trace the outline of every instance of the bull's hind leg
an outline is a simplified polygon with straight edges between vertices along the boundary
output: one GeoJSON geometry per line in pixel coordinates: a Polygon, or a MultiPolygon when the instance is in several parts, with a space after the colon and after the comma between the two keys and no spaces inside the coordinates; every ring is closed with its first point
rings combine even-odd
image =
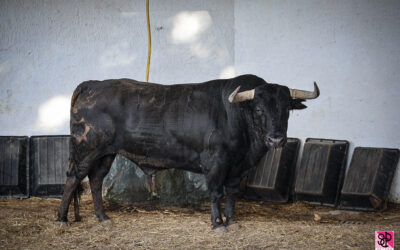
{"type": "Polygon", "coordinates": [[[67,173],[67,180],[65,185],[61,203],[59,208],[58,210],[56,224],[62,225],[66,225],[69,206],[74,195],[80,183],[85,176],[81,176],[76,174],[76,167],[71,165],[67,173]]]}
{"type": "MultiPolygon", "coordinates": [[[[82,180],[87,176],[90,168],[91,168],[95,158],[96,154],[91,154],[85,157],[79,157],[84,159],[80,161],[76,161],[77,155],[76,150],[70,150],[70,162],[69,168],[67,172],[67,179],[66,183],[64,187],[64,191],[59,209],[58,210],[56,224],[65,225],[68,220],[67,217],[70,204],[74,195],[79,191],[78,189],[82,180]],[[79,162],[79,166],[77,163],[75,162],[79,162]]],[[[80,220],[79,211],[75,210],[75,219],[80,220]]]]}
{"type": "Polygon", "coordinates": [[[104,177],[106,176],[110,169],[113,161],[116,155],[108,155],[99,160],[99,166],[94,166],[89,173],[89,178],[91,191],[93,199],[94,205],[94,210],[95,214],[98,218],[100,223],[103,225],[107,225],[111,224],[110,218],[105,214],[102,199],[102,186],[104,177]]]}

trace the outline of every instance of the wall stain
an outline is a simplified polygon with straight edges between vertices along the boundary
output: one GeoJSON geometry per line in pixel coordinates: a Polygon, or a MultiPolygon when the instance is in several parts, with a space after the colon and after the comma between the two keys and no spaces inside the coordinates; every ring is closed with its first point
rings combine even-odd
{"type": "Polygon", "coordinates": [[[5,113],[10,114],[12,111],[8,104],[6,103],[3,102],[5,101],[0,101],[0,114],[4,114],[5,113]]]}

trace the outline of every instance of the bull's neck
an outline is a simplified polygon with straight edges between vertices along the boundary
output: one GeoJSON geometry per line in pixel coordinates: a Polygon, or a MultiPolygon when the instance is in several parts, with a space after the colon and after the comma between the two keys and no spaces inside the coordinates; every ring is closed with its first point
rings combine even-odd
{"type": "Polygon", "coordinates": [[[266,153],[268,149],[265,144],[264,139],[263,141],[262,136],[257,135],[255,131],[257,128],[254,127],[253,124],[249,124],[248,129],[248,138],[250,143],[249,146],[248,155],[246,160],[248,165],[251,166],[255,166],[265,153],[266,153]]]}
{"type": "Polygon", "coordinates": [[[261,80],[253,76],[241,76],[244,77],[251,77],[252,80],[258,80],[256,81],[243,81],[238,78],[231,81],[227,82],[225,86],[226,92],[223,96],[225,99],[225,109],[227,113],[228,123],[232,133],[232,138],[241,138],[237,140],[240,144],[240,148],[245,152],[245,157],[244,162],[247,168],[255,165],[267,151],[267,148],[261,136],[257,136],[256,130],[262,128],[257,128],[254,123],[253,114],[253,110],[251,105],[251,101],[246,101],[239,103],[231,104],[233,103],[228,103],[227,99],[230,93],[240,84],[243,90],[253,89],[259,85],[265,83],[261,78],[261,80]]]}
{"type": "Polygon", "coordinates": [[[263,139],[259,131],[262,128],[259,128],[255,125],[253,117],[252,112],[247,105],[244,105],[241,107],[243,111],[241,113],[243,117],[239,119],[245,123],[242,127],[246,129],[243,131],[245,135],[248,147],[245,161],[247,166],[251,167],[256,165],[258,162],[267,151],[268,149],[265,144],[263,139]]]}

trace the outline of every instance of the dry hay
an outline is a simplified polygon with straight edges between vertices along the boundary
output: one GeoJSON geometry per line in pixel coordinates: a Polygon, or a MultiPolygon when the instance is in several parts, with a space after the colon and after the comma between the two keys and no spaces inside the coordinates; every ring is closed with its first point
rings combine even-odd
{"type": "MultiPolygon", "coordinates": [[[[210,220],[209,205],[196,208],[188,207],[126,206],[105,203],[107,212],[114,222],[111,227],[101,227],[93,214],[93,204],[90,196],[84,196],[81,205],[82,222],[76,223],[72,222],[70,226],[66,228],[54,227],[55,212],[59,204],[60,199],[45,199],[39,198],[21,199],[0,199],[0,249],[69,249],[73,248],[84,249],[92,248],[105,249],[205,249],[213,248],[220,249],[302,248],[335,249],[351,248],[368,249],[374,248],[374,230],[390,230],[395,231],[395,243],[399,248],[400,212],[400,205],[391,205],[386,212],[378,213],[357,213],[349,214],[351,220],[346,220],[347,212],[341,212],[343,216],[326,216],[333,209],[304,203],[298,203],[281,205],[265,203],[241,201],[237,204],[237,218],[241,228],[233,230],[227,233],[215,233],[210,228],[210,220]],[[318,221],[313,220],[316,213],[318,221]]],[[[69,221],[74,221],[72,216],[69,221]]]]}

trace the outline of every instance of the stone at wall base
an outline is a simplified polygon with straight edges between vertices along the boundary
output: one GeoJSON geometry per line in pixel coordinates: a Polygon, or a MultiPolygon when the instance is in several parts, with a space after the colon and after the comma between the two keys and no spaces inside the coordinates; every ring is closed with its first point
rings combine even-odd
{"type": "Polygon", "coordinates": [[[105,178],[103,184],[103,194],[106,199],[112,202],[127,204],[133,204],[137,203],[144,204],[175,205],[200,205],[209,201],[209,194],[206,185],[205,178],[203,175],[175,169],[164,170],[156,172],[155,177],[155,193],[151,189],[151,177],[147,175],[131,161],[121,156],[117,156],[113,164],[109,173],[105,178]]]}

